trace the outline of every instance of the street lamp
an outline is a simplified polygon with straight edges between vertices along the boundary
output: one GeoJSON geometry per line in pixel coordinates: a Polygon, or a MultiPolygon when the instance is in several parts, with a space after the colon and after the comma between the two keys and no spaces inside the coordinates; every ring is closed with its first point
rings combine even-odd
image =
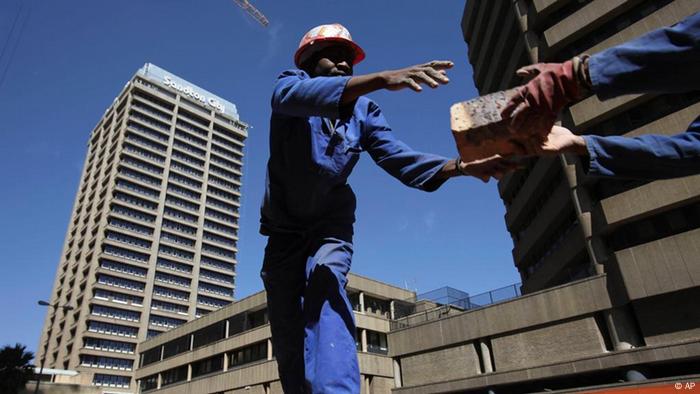
{"type": "MultiPolygon", "coordinates": [[[[64,312],[70,310],[74,309],[74,307],[67,305],[60,305],[57,301],[55,304],[51,304],[43,300],[39,300],[38,305],[42,306],[46,306],[52,308],[61,308],[64,312]]],[[[46,352],[45,350],[42,356],[39,374],[38,373],[34,394],[38,394],[39,390],[40,383],[41,377],[43,374],[43,370],[46,357],[46,352]]]]}

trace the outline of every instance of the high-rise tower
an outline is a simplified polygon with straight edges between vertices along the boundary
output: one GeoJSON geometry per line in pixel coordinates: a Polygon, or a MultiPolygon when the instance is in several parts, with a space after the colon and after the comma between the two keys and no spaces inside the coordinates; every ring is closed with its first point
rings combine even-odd
{"type": "Polygon", "coordinates": [[[233,302],[244,143],[248,126],[240,121],[235,105],[212,94],[152,64],[146,64],[130,80],[93,130],[88,145],[88,150],[51,297],[51,304],[70,305],[75,309],[49,308],[37,353],[37,360],[47,368],[73,369],[80,372],[80,382],[133,390],[132,371],[136,368],[136,343],[233,302]]]}

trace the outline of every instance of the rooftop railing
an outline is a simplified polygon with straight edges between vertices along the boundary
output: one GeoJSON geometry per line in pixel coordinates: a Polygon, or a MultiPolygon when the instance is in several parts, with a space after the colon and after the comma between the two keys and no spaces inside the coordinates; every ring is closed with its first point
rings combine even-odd
{"type": "Polygon", "coordinates": [[[464,292],[448,287],[441,288],[430,292],[419,295],[413,299],[395,303],[395,320],[390,321],[390,329],[394,330],[412,326],[425,322],[439,319],[466,311],[476,309],[495,304],[521,296],[521,282],[508,286],[471,296],[464,292]]]}

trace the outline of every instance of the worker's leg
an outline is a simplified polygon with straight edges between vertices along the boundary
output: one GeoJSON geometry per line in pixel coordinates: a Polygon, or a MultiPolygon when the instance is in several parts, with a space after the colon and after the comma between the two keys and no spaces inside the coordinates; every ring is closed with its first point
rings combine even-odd
{"type": "Polygon", "coordinates": [[[302,297],[305,286],[305,264],[307,256],[307,243],[301,236],[281,234],[274,234],[269,237],[261,273],[267,294],[267,303],[272,336],[272,343],[278,366],[281,383],[286,394],[294,394],[307,393],[304,372],[304,322],[302,312],[302,297]]]}
{"type": "Polygon", "coordinates": [[[306,291],[304,295],[304,314],[306,321],[305,336],[305,366],[306,378],[314,393],[329,393],[336,394],[345,393],[360,394],[360,377],[354,336],[355,330],[353,311],[345,290],[353,250],[350,235],[344,239],[330,238],[319,239],[312,256],[307,260],[306,272],[308,280],[306,291]]]}

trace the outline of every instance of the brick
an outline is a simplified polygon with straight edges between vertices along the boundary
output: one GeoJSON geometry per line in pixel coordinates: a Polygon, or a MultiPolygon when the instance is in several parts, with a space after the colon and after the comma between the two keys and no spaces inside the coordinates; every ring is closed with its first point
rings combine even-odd
{"type": "Polygon", "coordinates": [[[507,119],[503,119],[500,113],[510,98],[517,94],[516,88],[493,93],[470,100],[454,104],[451,108],[451,129],[462,161],[468,162],[489,157],[496,154],[509,155],[516,153],[512,142],[514,135],[507,130],[507,119]]]}

